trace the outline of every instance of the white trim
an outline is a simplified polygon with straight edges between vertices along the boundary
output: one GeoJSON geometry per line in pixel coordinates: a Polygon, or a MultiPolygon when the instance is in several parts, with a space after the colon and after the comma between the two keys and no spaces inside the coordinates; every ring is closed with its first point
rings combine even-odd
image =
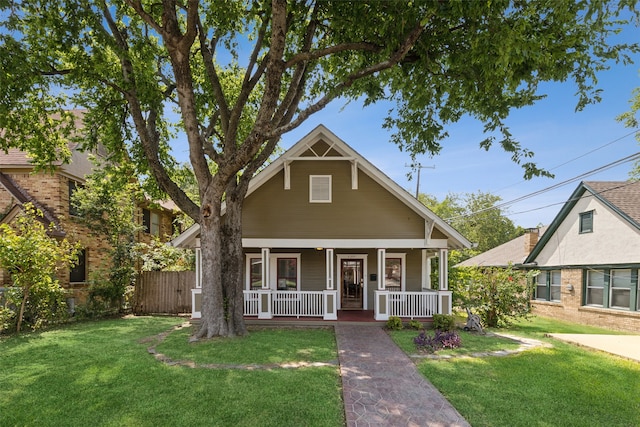
{"type": "Polygon", "coordinates": [[[301,257],[301,253],[271,253],[269,263],[270,267],[270,279],[269,281],[270,285],[270,289],[277,291],[277,260],[280,258],[294,258],[298,261],[296,263],[297,271],[297,276],[296,291],[301,291],[301,263],[300,261],[301,257]]]}
{"type": "Polygon", "coordinates": [[[267,261],[270,259],[270,248],[261,248],[261,254],[263,263],[262,264],[262,278],[263,282],[262,287],[263,290],[270,288],[270,280],[269,282],[270,274],[270,262],[267,261]]]}
{"type": "Polygon", "coordinates": [[[383,277],[385,281],[385,290],[386,288],[386,260],[390,258],[401,258],[401,292],[406,291],[406,253],[393,253],[385,252],[385,276],[383,277]]]}
{"type": "Polygon", "coordinates": [[[378,249],[377,254],[377,275],[378,283],[377,290],[385,290],[385,259],[386,249],[378,249]]]}
{"type": "Polygon", "coordinates": [[[325,255],[326,263],[326,273],[325,271],[326,279],[326,289],[331,290],[335,289],[334,283],[334,273],[335,269],[334,264],[334,249],[326,249],[325,255]]]}
{"type": "Polygon", "coordinates": [[[448,291],[448,249],[440,249],[438,254],[439,260],[439,286],[438,291],[448,291]]]}
{"type": "Polygon", "coordinates": [[[332,203],[332,175],[309,175],[309,203],[332,203]],[[326,189],[328,191],[327,198],[317,198],[317,191],[324,193],[326,189]],[[323,181],[328,180],[328,183],[323,181]],[[316,188],[316,191],[313,189],[316,188]]]}
{"type": "Polygon", "coordinates": [[[196,288],[202,288],[202,259],[201,248],[198,246],[195,250],[195,260],[196,282],[196,288]]]}
{"type": "MultiPolygon", "coordinates": [[[[368,309],[368,300],[367,296],[368,282],[368,254],[336,254],[336,257],[338,268],[336,268],[336,277],[342,274],[341,267],[342,260],[355,259],[363,259],[363,287],[362,291],[363,303],[363,308],[364,310],[368,309]]],[[[338,292],[338,309],[342,308],[341,307],[342,301],[342,277],[335,283],[339,283],[337,288],[338,292]]]]}
{"type": "MultiPolygon", "coordinates": [[[[425,243],[424,239],[304,239],[286,238],[282,239],[278,238],[243,238],[242,243],[244,248],[258,248],[262,247],[279,248],[316,248],[320,247],[325,248],[367,248],[374,249],[382,247],[393,249],[421,249],[425,248],[425,243]]],[[[447,247],[447,241],[444,239],[429,240],[427,248],[435,249],[447,247]]]]}

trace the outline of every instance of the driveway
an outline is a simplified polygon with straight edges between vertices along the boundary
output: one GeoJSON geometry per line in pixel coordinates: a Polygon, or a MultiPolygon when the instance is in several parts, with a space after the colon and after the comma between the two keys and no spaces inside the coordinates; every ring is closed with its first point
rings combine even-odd
{"type": "Polygon", "coordinates": [[[590,348],[599,350],[640,362],[640,336],[632,335],[610,335],[588,334],[561,334],[553,333],[548,336],[567,342],[590,348]]]}

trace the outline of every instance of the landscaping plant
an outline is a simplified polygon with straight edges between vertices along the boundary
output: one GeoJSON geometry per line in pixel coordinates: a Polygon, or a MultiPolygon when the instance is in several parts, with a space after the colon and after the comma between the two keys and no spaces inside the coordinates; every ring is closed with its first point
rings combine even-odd
{"type": "Polygon", "coordinates": [[[429,334],[425,331],[422,331],[418,336],[413,339],[417,349],[431,353],[435,352],[442,349],[450,349],[459,348],[462,343],[459,334],[455,331],[449,331],[435,330],[433,335],[429,334]]]}
{"type": "Polygon", "coordinates": [[[42,212],[34,208],[32,204],[28,203],[24,205],[25,212],[17,217],[12,226],[8,224],[0,224],[0,266],[8,271],[13,283],[11,288],[3,295],[3,308],[0,312],[0,325],[3,329],[14,330],[19,333],[24,323],[33,330],[40,328],[46,324],[63,318],[66,314],[66,304],[63,291],[55,275],[59,270],[67,268],[76,262],[77,246],[64,239],[56,239],[50,236],[57,228],[52,222],[47,228],[42,222],[43,216],[42,212]]]}

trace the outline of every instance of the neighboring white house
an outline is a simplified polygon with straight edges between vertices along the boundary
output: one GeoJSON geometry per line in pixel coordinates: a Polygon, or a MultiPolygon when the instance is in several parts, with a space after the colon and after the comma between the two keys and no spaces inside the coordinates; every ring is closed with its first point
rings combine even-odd
{"type": "MultiPolygon", "coordinates": [[[[243,244],[245,255],[245,315],[266,318],[277,316],[316,316],[335,320],[339,309],[372,310],[375,319],[384,320],[393,315],[410,318],[451,312],[451,296],[447,281],[447,258],[449,249],[469,248],[470,242],[325,127],[318,126],[252,179],[243,208],[243,244]],[[431,259],[439,257],[438,288],[431,289],[431,259]]],[[[199,228],[196,224],[173,241],[176,246],[195,248],[199,258],[199,228]]],[[[193,316],[199,318],[202,288],[199,280],[193,291],[193,316]]]]}

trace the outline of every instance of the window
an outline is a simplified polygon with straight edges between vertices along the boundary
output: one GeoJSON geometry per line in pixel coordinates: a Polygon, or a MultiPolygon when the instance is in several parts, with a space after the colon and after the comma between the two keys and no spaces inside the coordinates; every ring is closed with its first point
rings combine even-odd
{"type": "Polygon", "coordinates": [[[262,257],[249,257],[249,290],[262,289],[262,257]]]}
{"type": "Polygon", "coordinates": [[[614,269],[586,270],[585,286],[586,290],[585,305],[595,306],[636,311],[640,310],[640,284],[638,280],[638,269],[625,268],[627,269],[614,269]]]}
{"type": "Polygon", "coordinates": [[[143,214],[142,223],[144,232],[151,234],[155,236],[160,236],[160,218],[159,214],[148,209],[143,209],[143,214]]]}
{"type": "Polygon", "coordinates": [[[620,308],[629,309],[631,306],[631,288],[633,287],[632,276],[632,269],[612,269],[610,272],[611,287],[609,300],[611,308],[620,308]]]}
{"type": "Polygon", "coordinates": [[[398,291],[398,292],[402,290],[402,279],[403,275],[402,272],[403,269],[402,258],[388,257],[385,260],[385,288],[390,291],[398,291]]]}
{"type": "Polygon", "coordinates": [[[297,258],[277,258],[277,276],[276,281],[278,290],[297,290],[297,258]]]}
{"type": "Polygon", "coordinates": [[[535,299],[538,300],[560,302],[561,300],[561,270],[550,270],[540,272],[536,280],[535,299]]]}
{"type": "Polygon", "coordinates": [[[310,203],[331,203],[332,199],[332,179],[331,175],[310,175],[310,197],[309,199],[310,203]]]}
{"type": "Polygon", "coordinates": [[[590,212],[586,212],[580,213],[579,233],[589,233],[593,232],[593,211],[588,211],[590,212]]]}
{"type": "Polygon", "coordinates": [[[154,235],[155,236],[159,236],[160,234],[160,217],[158,213],[152,211],[150,214],[150,234],[154,235]]]}
{"type": "Polygon", "coordinates": [[[81,283],[86,281],[86,249],[81,249],[78,253],[78,263],[70,270],[70,274],[69,281],[72,283],[81,283]]]}
{"type": "Polygon", "coordinates": [[[586,285],[587,289],[586,296],[586,305],[604,306],[604,302],[605,270],[588,270],[587,273],[586,285]]]}

